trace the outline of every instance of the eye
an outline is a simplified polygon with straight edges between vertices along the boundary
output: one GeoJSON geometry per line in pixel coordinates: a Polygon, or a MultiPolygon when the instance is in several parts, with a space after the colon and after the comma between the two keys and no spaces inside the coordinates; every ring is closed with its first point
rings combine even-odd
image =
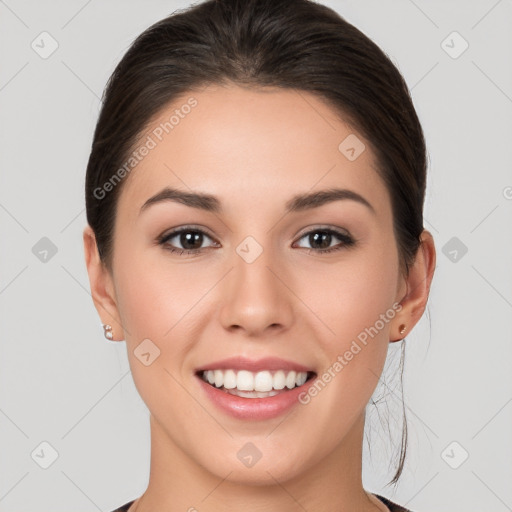
{"type": "Polygon", "coordinates": [[[355,239],[348,234],[331,228],[318,228],[308,232],[301,237],[300,240],[307,238],[307,242],[311,244],[312,248],[307,251],[309,252],[324,253],[340,250],[344,248],[353,246],[355,243],[355,239]],[[342,242],[334,245],[332,244],[337,239],[342,242]]]}
{"type": "MultiPolygon", "coordinates": [[[[185,254],[197,255],[203,252],[207,247],[202,247],[207,238],[213,242],[209,247],[217,247],[221,246],[202,229],[185,226],[160,236],[157,241],[161,245],[167,250],[180,255],[185,254]],[[182,247],[175,247],[177,243],[182,247]]],[[[318,228],[304,234],[299,240],[305,239],[311,244],[311,248],[304,247],[310,252],[319,253],[327,253],[349,247],[353,246],[356,242],[354,238],[348,234],[331,228],[318,228]],[[337,240],[340,242],[332,244],[337,240]]]]}
{"type": "MultiPolygon", "coordinates": [[[[198,254],[204,250],[203,244],[206,238],[207,239],[213,240],[206,232],[197,228],[187,227],[183,227],[163,235],[158,238],[158,243],[171,252],[181,254],[198,254]],[[176,247],[175,244],[180,244],[182,247],[176,247]],[[173,244],[169,243],[176,238],[173,244]]],[[[218,243],[215,241],[214,245],[218,243]]]]}

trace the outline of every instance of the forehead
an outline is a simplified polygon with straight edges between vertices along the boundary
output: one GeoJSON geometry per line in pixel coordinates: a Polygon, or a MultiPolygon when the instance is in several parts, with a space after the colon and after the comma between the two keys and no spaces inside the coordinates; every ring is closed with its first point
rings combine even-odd
{"type": "Polygon", "coordinates": [[[241,207],[250,205],[260,208],[282,208],[291,195],[333,187],[349,188],[365,196],[381,214],[389,210],[389,197],[384,185],[376,171],[376,163],[369,143],[343,120],[336,111],[315,95],[303,91],[271,88],[248,89],[235,85],[211,85],[202,90],[186,93],[161,110],[141,137],[137,148],[147,147],[146,151],[139,151],[138,162],[128,176],[117,207],[128,215],[136,215],[146,199],[167,186],[213,194],[239,211],[241,207]]]}

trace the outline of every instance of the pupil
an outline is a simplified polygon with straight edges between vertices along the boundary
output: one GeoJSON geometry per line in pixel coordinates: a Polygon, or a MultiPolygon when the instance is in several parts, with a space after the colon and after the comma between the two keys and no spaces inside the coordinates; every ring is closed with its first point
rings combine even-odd
{"type": "Polygon", "coordinates": [[[327,248],[330,246],[331,240],[331,234],[326,232],[321,232],[310,235],[310,244],[314,247],[314,243],[318,243],[319,239],[321,239],[320,246],[319,248],[327,248]],[[318,234],[321,233],[320,235],[318,234]]]}
{"type": "Polygon", "coordinates": [[[186,232],[181,234],[180,238],[180,242],[185,249],[195,249],[200,247],[202,243],[202,234],[198,232],[186,232]],[[194,245],[194,237],[195,239],[196,245],[194,245]],[[197,245],[197,240],[199,242],[197,245]]]}

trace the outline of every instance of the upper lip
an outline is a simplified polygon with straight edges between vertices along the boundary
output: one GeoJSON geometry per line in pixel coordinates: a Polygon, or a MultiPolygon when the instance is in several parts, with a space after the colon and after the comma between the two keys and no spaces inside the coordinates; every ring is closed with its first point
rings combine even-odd
{"type": "Polygon", "coordinates": [[[295,362],[275,357],[267,357],[255,360],[246,358],[241,356],[237,356],[217,361],[204,365],[197,369],[197,372],[220,369],[247,370],[247,371],[256,372],[267,370],[275,371],[280,370],[284,370],[302,372],[314,372],[314,370],[303,365],[295,362]]]}

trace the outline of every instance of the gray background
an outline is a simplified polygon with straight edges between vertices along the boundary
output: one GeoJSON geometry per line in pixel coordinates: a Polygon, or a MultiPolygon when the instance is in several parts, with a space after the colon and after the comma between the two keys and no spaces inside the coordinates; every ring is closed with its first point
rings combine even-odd
{"type": "MultiPolygon", "coordinates": [[[[0,0],[0,224],[2,245],[0,271],[0,511],[33,512],[108,511],[140,495],[147,485],[150,447],[148,412],[136,391],[129,370],[125,344],[106,342],[90,294],[83,254],[82,231],[86,221],[83,189],[86,163],[103,87],[114,67],[136,35],[177,8],[189,6],[189,1],[37,1],[0,0]],[[34,40],[39,52],[51,50],[52,41],[42,33],[47,30],[59,47],[45,59],[31,47],[34,40]],[[52,462],[52,448],[59,455],[47,469],[40,466],[52,462]]],[[[386,384],[378,388],[386,392],[391,440],[386,423],[380,426],[373,408],[369,408],[368,432],[372,444],[371,459],[365,447],[364,483],[369,491],[380,492],[418,512],[512,511],[512,403],[511,340],[512,276],[511,264],[512,174],[512,0],[451,1],[433,0],[333,0],[326,2],[375,41],[389,54],[407,80],[425,131],[430,158],[425,224],[437,242],[438,262],[427,313],[408,337],[404,389],[410,430],[407,466],[396,492],[383,486],[392,475],[387,462],[398,439],[400,391],[395,384],[398,350],[391,347],[386,384]],[[470,47],[459,55],[466,40],[470,47]]]]}

